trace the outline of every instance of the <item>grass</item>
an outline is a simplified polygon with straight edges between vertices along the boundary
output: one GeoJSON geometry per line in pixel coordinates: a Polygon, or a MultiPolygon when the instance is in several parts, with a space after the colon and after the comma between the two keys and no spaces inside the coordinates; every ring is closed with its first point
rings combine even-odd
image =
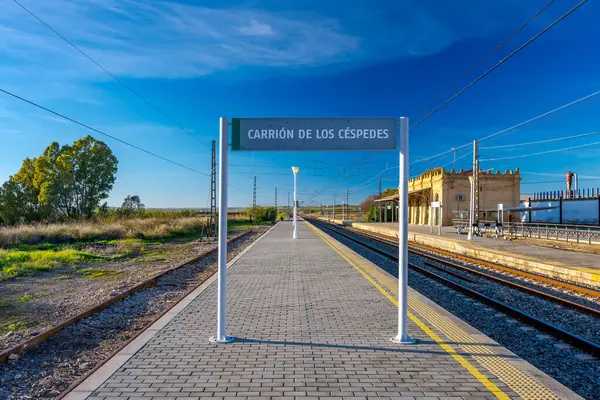
{"type": "Polygon", "coordinates": [[[206,231],[206,217],[166,217],[153,218],[136,218],[113,221],[87,221],[58,224],[36,224],[7,227],[0,228],[0,247],[11,248],[19,250],[54,250],[68,244],[83,243],[129,239],[162,240],[189,235],[197,235],[206,231]]]}
{"type": "Polygon", "coordinates": [[[30,276],[39,272],[48,271],[57,268],[78,263],[84,261],[97,259],[102,257],[89,253],[72,249],[63,249],[58,251],[46,250],[34,250],[30,251],[16,250],[0,250],[0,280],[4,280],[20,276],[30,276]]]}
{"type": "Polygon", "coordinates": [[[119,272],[115,271],[108,270],[104,270],[99,268],[90,267],[88,268],[83,268],[78,270],[77,272],[82,275],[89,279],[113,279],[119,277],[119,272]]]}
{"type": "Polygon", "coordinates": [[[18,321],[9,323],[5,326],[5,330],[9,332],[12,332],[24,329],[26,328],[26,323],[23,321],[18,321]]]}
{"type": "Polygon", "coordinates": [[[24,303],[29,301],[32,300],[33,296],[29,293],[27,293],[21,296],[16,299],[18,303],[24,303]]]}
{"type": "MultiPolygon", "coordinates": [[[[166,249],[160,250],[155,247],[169,241],[195,239],[206,231],[206,218],[198,216],[177,216],[166,214],[159,217],[79,222],[59,224],[42,224],[22,225],[11,227],[0,227],[0,281],[22,276],[31,276],[38,273],[68,266],[84,267],[81,263],[99,261],[113,262],[128,259],[137,259],[141,262],[155,262],[166,260],[169,254],[166,249]]],[[[75,272],[90,279],[111,279],[117,276],[117,272],[93,268],[81,268],[75,272]]],[[[230,233],[242,232],[255,226],[266,224],[241,220],[229,220],[228,225],[230,233]]],[[[70,279],[70,275],[62,275],[51,278],[55,280],[70,279]]]]}
{"type": "Polygon", "coordinates": [[[234,221],[228,221],[228,232],[231,233],[235,233],[245,231],[255,226],[260,226],[269,225],[269,223],[267,222],[258,222],[242,221],[238,221],[232,220],[234,221]]]}

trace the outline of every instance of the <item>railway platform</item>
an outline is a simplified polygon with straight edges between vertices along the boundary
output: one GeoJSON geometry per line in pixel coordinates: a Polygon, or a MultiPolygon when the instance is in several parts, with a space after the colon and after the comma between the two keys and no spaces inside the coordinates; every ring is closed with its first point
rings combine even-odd
{"type": "Polygon", "coordinates": [[[447,399],[581,399],[576,394],[416,292],[409,291],[409,334],[418,340],[416,344],[399,345],[390,341],[397,329],[397,280],[351,250],[305,222],[298,222],[299,240],[291,239],[291,221],[278,224],[230,263],[228,269],[228,334],[237,338],[230,344],[211,344],[208,339],[216,330],[217,288],[215,275],[71,391],[65,398],[70,400],[85,399],[143,398],[164,399],[241,398],[250,400],[269,399],[447,399]]]}
{"type": "MultiPolygon", "coordinates": [[[[441,235],[429,234],[429,226],[409,225],[409,241],[432,246],[457,253],[477,258],[494,263],[498,263],[555,278],[600,288],[600,255],[531,244],[515,241],[476,237],[471,241],[466,240],[466,234],[459,235],[453,227],[442,227],[441,235]]],[[[398,223],[352,223],[355,228],[397,237],[398,233],[398,223]]]]}

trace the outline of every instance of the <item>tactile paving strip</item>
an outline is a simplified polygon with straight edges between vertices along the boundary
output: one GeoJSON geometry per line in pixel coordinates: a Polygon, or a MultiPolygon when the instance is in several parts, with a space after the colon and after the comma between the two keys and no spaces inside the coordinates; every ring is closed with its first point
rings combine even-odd
{"type": "MultiPolygon", "coordinates": [[[[436,329],[453,342],[460,343],[460,348],[487,370],[507,385],[520,397],[525,400],[561,400],[555,394],[543,385],[507,360],[497,355],[495,351],[484,343],[471,346],[467,343],[477,343],[477,340],[444,316],[440,314],[415,296],[409,293],[408,300],[409,309],[421,316],[430,326],[436,329]]],[[[397,279],[378,268],[369,262],[358,262],[357,257],[349,254],[345,247],[332,240],[330,244],[342,252],[354,262],[358,263],[360,268],[380,284],[383,288],[396,297],[398,293],[398,283],[397,279]]]]}

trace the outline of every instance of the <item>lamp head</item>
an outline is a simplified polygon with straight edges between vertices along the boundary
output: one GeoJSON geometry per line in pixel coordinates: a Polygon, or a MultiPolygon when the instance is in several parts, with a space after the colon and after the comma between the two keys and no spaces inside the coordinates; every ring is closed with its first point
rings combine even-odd
{"type": "Polygon", "coordinates": [[[292,165],[292,169],[295,176],[297,174],[299,170],[299,167],[293,166],[292,165]]]}

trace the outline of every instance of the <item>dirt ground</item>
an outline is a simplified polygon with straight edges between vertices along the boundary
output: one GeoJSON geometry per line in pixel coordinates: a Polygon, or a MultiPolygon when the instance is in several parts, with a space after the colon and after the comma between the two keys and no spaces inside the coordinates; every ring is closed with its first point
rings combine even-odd
{"type": "MultiPolygon", "coordinates": [[[[60,268],[28,277],[20,277],[0,282],[0,351],[13,347],[29,337],[37,334],[140,283],[161,272],[179,265],[194,257],[216,248],[216,241],[182,239],[163,243],[149,244],[135,252],[115,261],[101,261],[87,262],[60,268]]],[[[110,254],[111,248],[98,250],[110,254]]],[[[239,235],[235,232],[231,237],[239,235]]]]}

